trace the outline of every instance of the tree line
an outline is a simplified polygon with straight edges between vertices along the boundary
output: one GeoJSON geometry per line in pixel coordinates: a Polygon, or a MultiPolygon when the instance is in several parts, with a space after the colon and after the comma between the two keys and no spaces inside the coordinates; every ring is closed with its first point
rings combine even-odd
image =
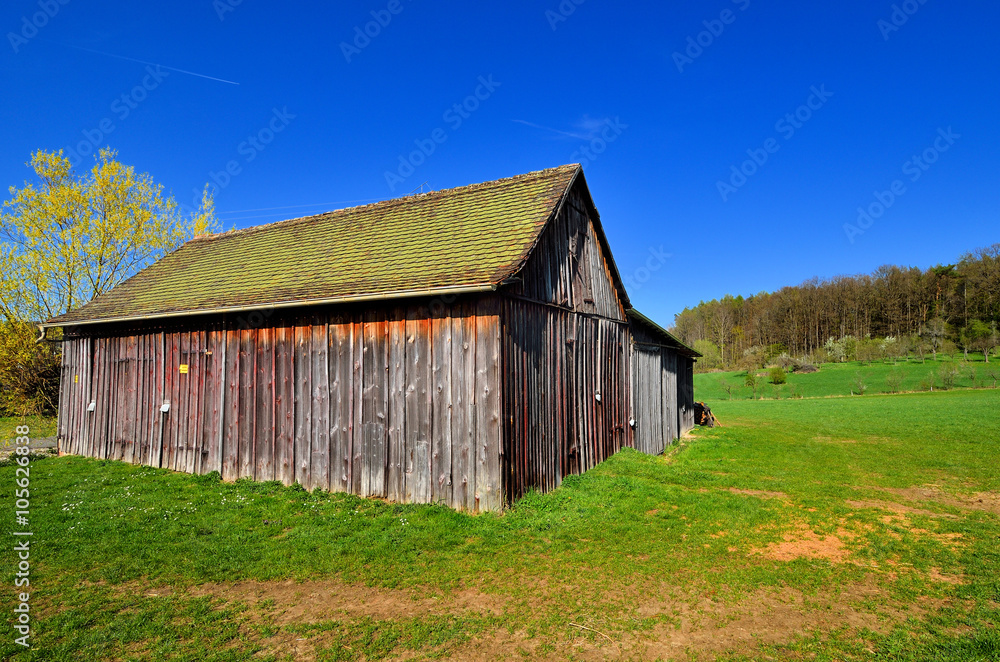
{"type": "Polygon", "coordinates": [[[799,285],[746,297],[729,295],[686,309],[676,316],[672,332],[704,354],[700,369],[739,368],[760,358],[782,354],[826,360],[866,359],[858,353],[895,353],[899,355],[933,353],[954,347],[966,352],[983,352],[987,361],[1000,344],[997,328],[1000,323],[1000,243],[965,254],[955,264],[939,265],[925,269],[885,265],[868,274],[809,280],[799,285]],[[845,356],[844,347],[854,349],[845,356]]]}

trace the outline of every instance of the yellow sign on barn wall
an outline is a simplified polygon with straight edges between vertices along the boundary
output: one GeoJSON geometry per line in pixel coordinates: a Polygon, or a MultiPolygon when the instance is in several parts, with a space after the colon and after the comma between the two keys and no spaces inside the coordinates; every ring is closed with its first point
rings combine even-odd
{"type": "Polygon", "coordinates": [[[180,364],[179,369],[180,374],[188,374],[189,370],[189,368],[188,364],[180,364]]]}

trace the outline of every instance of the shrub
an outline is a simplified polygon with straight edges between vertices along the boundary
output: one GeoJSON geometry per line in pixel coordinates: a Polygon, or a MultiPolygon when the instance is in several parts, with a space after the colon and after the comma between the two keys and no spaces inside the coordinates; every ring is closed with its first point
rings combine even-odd
{"type": "Polygon", "coordinates": [[[757,372],[757,368],[752,368],[747,370],[744,380],[745,386],[751,389],[752,393],[752,399],[757,399],[757,391],[760,386],[761,379],[757,372]]]}
{"type": "Polygon", "coordinates": [[[899,393],[903,382],[905,378],[905,374],[903,371],[894,369],[886,376],[886,383],[889,393],[899,393]]]}
{"type": "Polygon", "coordinates": [[[25,322],[2,322],[0,326],[0,408],[5,414],[21,416],[54,414],[58,404],[60,365],[60,352],[54,343],[35,344],[36,332],[33,326],[25,322]]]}
{"type": "Polygon", "coordinates": [[[787,373],[782,367],[776,366],[770,370],[769,376],[771,384],[780,385],[787,383],[787,373]]]}
{"type": "Polygon", "coordinates": [[[939,367],[939,376],[944,390],[949,390],[955,386],[956,381],[959,371],[957,367],[952,364],[939,367]]]}
{"type": "Polygon", "coordinates": [[[867,382],[867,376],[862,374],[860,371],[856,373],[852,383],[852,393],[853,395],[856,391],[858,395],[864,395],[868,387],[867,382]]]}

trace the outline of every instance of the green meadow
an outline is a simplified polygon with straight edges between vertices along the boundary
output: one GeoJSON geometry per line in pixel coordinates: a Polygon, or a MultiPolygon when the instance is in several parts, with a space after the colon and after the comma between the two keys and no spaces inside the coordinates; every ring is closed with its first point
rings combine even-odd
{"type": "MultiPolygon", "coordinates": [[[[785,399],[792,398],[842,396],[905,392],[917,392],[980,388],[997,388],[1000,384],[1000,361],[984,362],[982,354],[970,354],[968,362],[959,355],[955,357],[940,354],[936,360],[929,355],[922,361],[914,358],[888,362],[862,362],[828,363],[818,366],[819,372],[807,374],[787,372],[785,384],[772,384],[770,369],[759,369],[760,381],[756,394],[757,399],[785,399]]],[[[753,399],[753,390],[745,384],[746,371],[730,371],[695,374],[695,398],[710,403],[714,401],[734,399],[753,399]]]]}
{"type": "MultiPolygon", "coordinates": [[[[659,458],[627,450],[551,493],[530,495],[503,514],[470,516],[436,506],[407,506],[266,483],[236,482],[74,457],[36,457],[31,468],[31,649],[17,646],[10,626],[0,640],[0,659],[19,661],[525,659],[578,660],[998,660],[1000,650],[1000,390],[959,388],[923,393],[751,401],[711,397],[702,374],[697,396],[710,402],[724,427],[698,430],[659,458]]],[[[8,542],[0,555],[3,618],[13,626],[15,557],[8,542]]],[[[846,395],[838,384],[854,367],[823,367],[809,388],[811,395],[846,395]]],[[[8,462],[0,470],[4,527],[13,526],[15,468],[8,462]]]]}

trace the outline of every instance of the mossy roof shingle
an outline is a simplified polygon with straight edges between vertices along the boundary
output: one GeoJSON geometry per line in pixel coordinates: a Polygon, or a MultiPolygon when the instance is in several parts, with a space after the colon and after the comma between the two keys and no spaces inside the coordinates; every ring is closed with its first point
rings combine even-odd
{"type": "Polygon", "coordinates": [[[491,182],[399,199],[193,239],[105,294],[75,310],[49,321],[53,325],[178,315],[186,313],[369,297],[374,298],[400,296],[429,290],[495,286],[520,269],[544,227],[581,169],[578,165],[568,165],[491,182]]]}

